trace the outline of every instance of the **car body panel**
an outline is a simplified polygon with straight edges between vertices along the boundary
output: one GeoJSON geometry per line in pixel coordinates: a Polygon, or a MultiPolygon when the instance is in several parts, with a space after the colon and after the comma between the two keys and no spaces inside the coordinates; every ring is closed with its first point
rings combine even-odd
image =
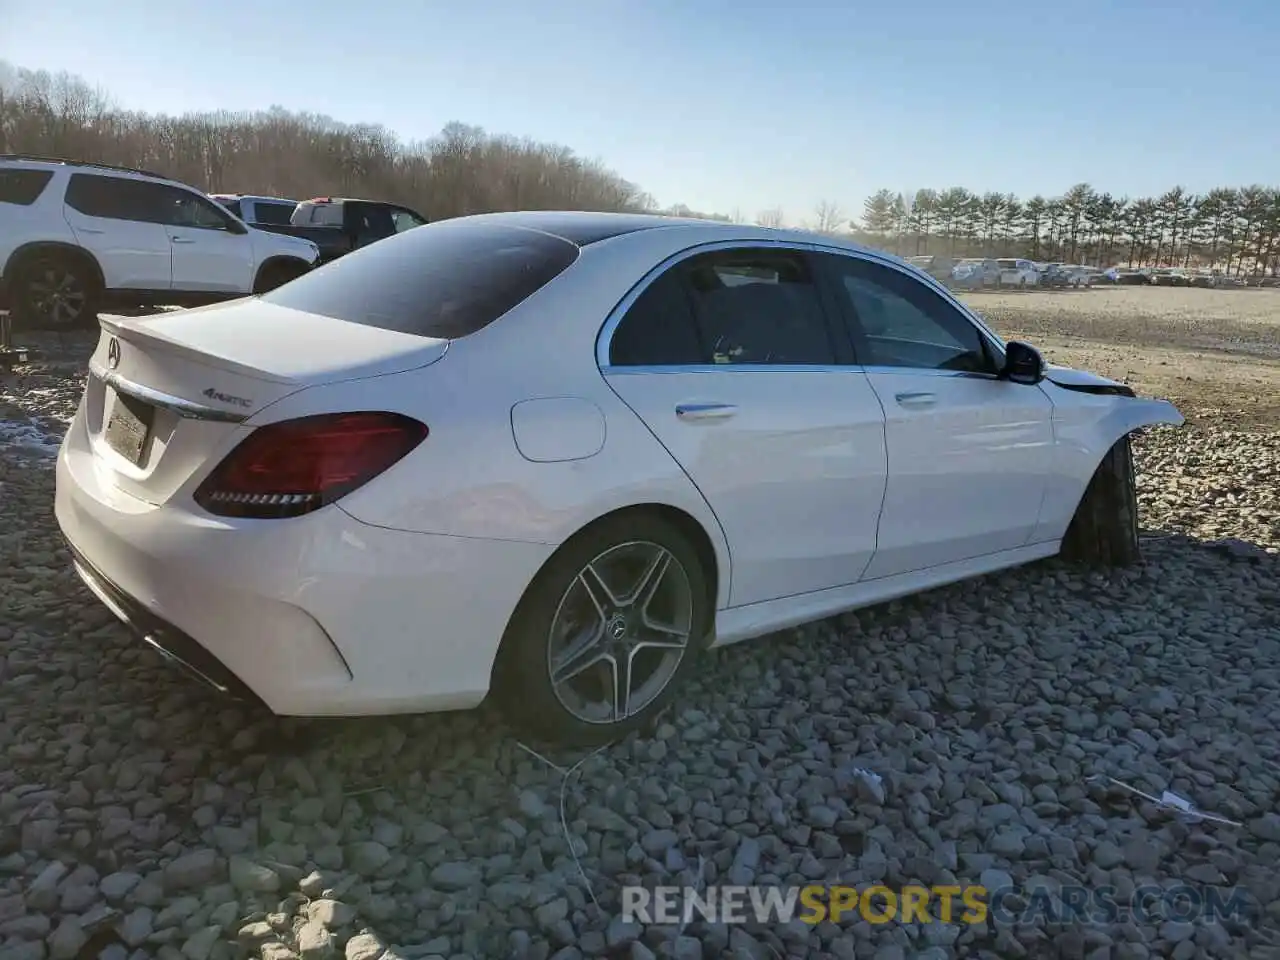
{"type": "Polygon", "coordinates": [[[704,536],[715,566],[716,643],[726,643],[1055,553],[1087,481],[1116,437],[1146,424],[1182,422],[1168,403],[1068,389],[1114,382],[1056,366],[1039,386],[860,367],[622,372],[608,367],[608,338],[632,295],[671,259],[726,243],[855,254],[915,276],[981,330],[998,362],[1005,345],[972,310],[902,260],[829,238],[747,226],[655,219],[612,234],[604,221],[581,220],[583,231],[607,237],[585,245],[574,264],[487,327],[453,341],[399,334],[252,301],[107,326],[92,362],[96,370],[214,413],[177,417],[170,426],[183,445],[160,451],[160,473],[132,475],[95,440],[115,386],[87,390],[58,458],[57,519],[70,543],[125,590],[221,657],[277,712],[319,716],[471,707],[484,695],[499,641],[526,587],[559,546],[596,521],[622,510],[658,506],[704,536]],[[260,425],[313,414],[351,410],[400,412],[428,424],[429,436],[393,467],[332,505],[290,520],[234,520],[206,514],[191,499],[195,488],[236,444],[260,425]],[[677,405],[731,403],[747,414],[682,423],[677,405]],[[937,413],[885,407],[918,392],[947,394],[937,413]]]}

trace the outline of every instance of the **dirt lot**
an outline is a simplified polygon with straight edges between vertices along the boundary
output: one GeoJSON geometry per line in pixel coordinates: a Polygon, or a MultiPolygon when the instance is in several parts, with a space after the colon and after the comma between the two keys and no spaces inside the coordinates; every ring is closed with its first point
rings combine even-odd
{"type": "Polygon", "coordinates": [[[1192,424],[1265,431],[1280,429],[1280,289],[1214,290],[1123,286],[1088,290],[1023,293],[975,293],[964,296],[1006,339],[1023,339],[1041,348],[1049,361],[1083,368],[1129,383],[1141,392],[1173,400],[1192,424]]]}
{"type": "Polygon", "coordinates": [[[1097,370],[1178,402],[1190,425],[1147,432],[1135,444],[1145,563],[1129,570],[1096,572],[1049,560],[717,651],[660,727],[598,752],[532,752],[487,709],[453,715],[313,723],[279,720],[198,689],[121,627],[78,581],[54,519],[52,454],[79,398],[93,336],[35,337],[46,358],[0,378],[0,960],[489,960],[582,960],[586,957],[693,960],[1119,959],[1280,958],[1280,291],[1117,290],[972,296],[1003,335],[1031,340],[1054,360],[1097,370]],[[930,923],[625,924],[619,914],[622,885],[820,884],[983,884],[1024,922],[930,923]],[[1166,789],[1232,824],[1178,816],[1115,785],[1110,777],[1158,798],[1166,789]],[[1244,911],[1218,920],[1180,909],[1208,892],[1244,895],[1244,911]],[[1073,918],[1066,904],[1082,891],[1109,892],[1117,913],[1073,918]]]}

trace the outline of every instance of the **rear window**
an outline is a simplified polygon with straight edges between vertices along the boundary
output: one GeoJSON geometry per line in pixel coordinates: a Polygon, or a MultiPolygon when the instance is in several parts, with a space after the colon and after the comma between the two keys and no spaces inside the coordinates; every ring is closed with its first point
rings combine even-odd
{"type": "Polygon", "coordinates": [[[363,247],[262,296],[264,302],[383,329],[429,337],[453,339],[469,335],[492,323],[560,274],[577,259],[579,248],[566,240],[535,231],[506,226],[444,220],[399,234],[363,247]]]}
{"type": "Polygon", "coordinates": [[[27,169],[0,170],[0,202],[26,206],[32,204],[42,192],[52,176],[52,171],[27,169]]]}
{"type": "Polygon", "coordinates": [[[1001,259],[996,261],[1001,268],[1010,269],[1016,269],[1018,266],[1018,261],[1011,259],[1001,259]]]}
{"type": "Polygon", "coordinates": [[[254,205],[254,211],[257,222],[273,225],[289,225],[297,205],[258,201],[254,205]]]}

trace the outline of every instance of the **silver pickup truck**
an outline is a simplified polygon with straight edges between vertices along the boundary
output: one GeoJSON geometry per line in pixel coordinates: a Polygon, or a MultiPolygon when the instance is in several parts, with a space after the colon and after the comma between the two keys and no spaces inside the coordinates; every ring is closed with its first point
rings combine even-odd
{"type": "Polygon", "coordinates": [[[249,225],[288,225],[299,201],[283,198],[241,195],[233,194],[209,194],[212,199],[249,225]]]}

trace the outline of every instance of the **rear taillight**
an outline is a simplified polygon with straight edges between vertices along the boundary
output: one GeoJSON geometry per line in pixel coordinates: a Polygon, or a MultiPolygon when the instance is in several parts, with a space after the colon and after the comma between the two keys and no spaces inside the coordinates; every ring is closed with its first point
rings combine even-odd
{"type": "Polygon", "coordinates": [[[336,500],[368,482],[400,460],[428,436],[428,426],[406,416],[383,412],[359,412],[310,416],[262,426],[245,438],[200,485],[193,498],[204,510],[219,516],[258,518],[284,518],[304,515],[336,500]]]}

